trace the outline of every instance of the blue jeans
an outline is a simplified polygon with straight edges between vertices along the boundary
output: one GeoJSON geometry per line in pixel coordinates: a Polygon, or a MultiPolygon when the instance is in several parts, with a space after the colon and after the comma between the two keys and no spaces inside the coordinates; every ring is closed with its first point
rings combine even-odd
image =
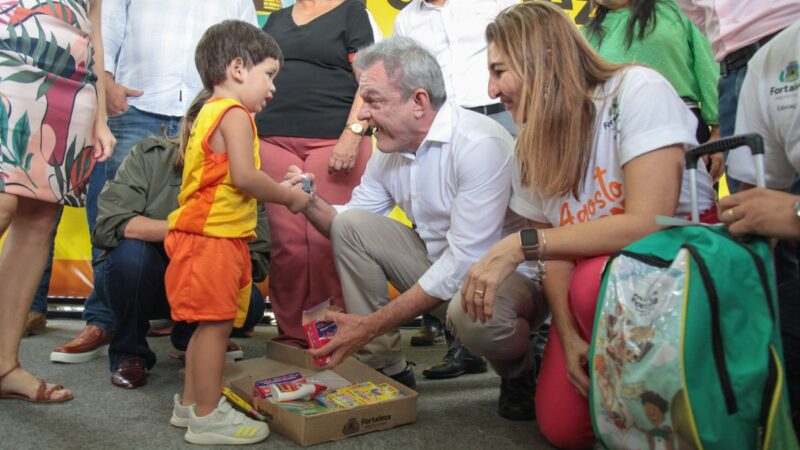
{"type": "MultiPolygon", "coordinates": [[[[736,115],[738,104],[738,100],[741,89],[747,70],[746,64],[742,68],[729,72],[724,76],[720,76],[718,83],[718,115],[720,130],[720,137],[723,138],[733,136],[735,132],[736,115]]],[[[726,180],[729,189],[732,194],[739,190],[741,182],[727,175],[726,180]]],[[[728,154],[727,152],[723,155],[726,162],[728,154]]]]}
{"type": "MultiPolygon", "coordinates": [[[[149,320],[170,317],[170,310],[166,295],[164,277],[169,260],[162,244],[132,239],[123,239],[117,247],[109,251],[106,258],[98,265],[96,289],[102,292],[102,297],[107,299],[116,319],[117,328],[109,347],[109,360],[111,370],[115,370],[123,360],[134,357],[144,358],[148,369],[156,363],[156,356],[147,343],[146,334],[150,327],[149,320]]],[[[263,318],[265,305],[264,298],[257,288],[253,286],[250,305],[243,329],[253,328],[263,318]]],[[[175,325],[171,337],[172,344],[180,350],[185,350],[197,324],[179,323],[175,325]]]]}
{"type": "MultiPolygon", "coordinates": [[[[87,192],[86,211],[90,232],[93,232],[98,213],[98,208],[97,204],[99,195],[106,182],[114,178],[119,167],[127,156],[133,146],[149,135],[161,136],[164,132],[171,136],[177,136],[181,117],[166,116],[144,112],[134,107],[130,107],[122,114],[108,118],[108,125],[117,140],[114,152],[109,160],[97,164],[91,176],[87,192]]],[[[114,316],[108,306],[108,302],[97,289],[93,289],[84,305],[83,319],[90,324],[94,324],[109,332],[115,332],[114,316]]],[[[92,247],[92,260],[96,262],[102,251],[92,247]]],[[[94,270],[95,281],[99,275],[96,264],[94,270]]]]}
{"type": "Polygon", "coordinates": [[[737,110],[739,93],[747,71],[747,65],[730,72],[725,76],[720,76],[718,83],[718,115],[721,137],[728,137],[733,135],[735,131],[736,114],[737,110]]]}

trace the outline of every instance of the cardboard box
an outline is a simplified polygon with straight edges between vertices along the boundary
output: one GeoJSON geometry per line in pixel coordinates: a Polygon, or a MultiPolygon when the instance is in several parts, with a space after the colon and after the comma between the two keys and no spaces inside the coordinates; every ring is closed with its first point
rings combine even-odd
{"type": "Polygon", "coordinates": [[[352,358],[349,359],[332,370],[353,383],[370,381],[376,383],[387,383],[404,393],[405,397],[376,404],[306,416],[301,415],[282,408],[265,399],[253,395],[255,381],[265,378],[298,371],[305,376],[311,376],[320,369],[313,364],[310,354],[306,351],[268,341],[266,357],[247,360],[226,366],[225,381],[234,392],[243,398],[249,400],[266,418],[271,430],[280,434],[304,446],[308,446],[324,442],[338,440],[373,431],[389,429],[400,425],[416,422],[417,392],[352,358]]]}

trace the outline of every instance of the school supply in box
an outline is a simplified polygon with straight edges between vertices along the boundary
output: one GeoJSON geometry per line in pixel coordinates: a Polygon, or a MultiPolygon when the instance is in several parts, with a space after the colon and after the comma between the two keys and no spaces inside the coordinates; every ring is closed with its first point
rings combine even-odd
{"type": "Polygon", "coordinates": [[[327,390],[327,386],[312,383],[302,382],[293,382],[289,383],[283,383],[273,384],[271,387],[271,397],[275,400],[279,402],[298,400],[310,400],[321,394],[327,390]]]}
{"type": "MultiPolygon", "coordinates": [[[[755,236],[743,241],[733,238],[723,226],[688,225],[665,229],[636,242],[611,257],[605,270],[599,296],[590,353],[590,407],[595,434],[606,448],[654,448],[755,449],[798,449],[798,444],[789,417],[771,250],[767,239],[755,236]]],[[[694,222],[698,217],[694,172],[701,155],[749,145],[763,186],[763,149],[759,135],[744,135],[713,142],[687,152],[687,166],[690,170],[694,222]]]]}
{"type": "Polygon", "coordinates": [[[270,397],[271,393],[271,386],[278,383],[300,382],[305,381],[304,377],[298,372],[294,372],[288,374],[280,375],[255,381],[255,392],[262,398],[270,397]]]}
{"type": "Polygon", "coordinates": [[[225,382],[238,396],[250,401],[259,413],[263,415],[272,430],[304,446],[345,438],[373,431],[387,429],[416,421],[417,393],[387,376],[359,362],[353,358],[349,358],[335,368],[320,371],[307,351],[286,346],[270,341],[267,345],[266,356],[226,365],[225,382]],[[294,377],[299,374],[305,382],[328,386],[330,392],[351,388],[351,394],[361,399],[350,408],[328,408],[315,401],[301,401],[275,402],[272,397],[263,398],[256,388],[256,382],[290,376],[294,377]],[[370,399],[363,405],[364,398],[370,399]]]}
{"type": "Polygon", "coordinates": [[[372,382],[365,382],[344,387],[317,397],[317,401],[322,405],[330,409],[345,409],[378,403],[404,397],[406,395],[395,388],[385,383],[376,384],[372,382]]]}

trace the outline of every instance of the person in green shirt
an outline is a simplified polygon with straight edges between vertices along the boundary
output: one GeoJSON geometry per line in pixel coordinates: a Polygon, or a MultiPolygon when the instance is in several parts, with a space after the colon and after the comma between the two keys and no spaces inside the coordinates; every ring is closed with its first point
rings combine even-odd
{"type": "MultiPolygon", "coordinates": [[[[719,69],[716,63],[708,40],[682,12],[673,0],[594,0],[593,16],[582,31],[592,46],[603,58],[616,63],[634,63],[648,66],[656,70],[666,78],[698,118],[697,138],[699,143],[719,138],[717,84],[719,76],[719,69]]],[[[711,159],[710,174],[716,181],[723,173],[722,154],[716,154],[711,159]]]]}

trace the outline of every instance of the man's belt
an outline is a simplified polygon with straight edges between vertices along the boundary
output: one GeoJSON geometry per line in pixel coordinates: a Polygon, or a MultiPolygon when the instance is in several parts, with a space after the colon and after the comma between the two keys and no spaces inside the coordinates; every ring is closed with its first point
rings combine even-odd
{"type": "Polygon", "coordinates": [[[495,103],[497,104],[483,105],[484,106],[467,107],[466,109],[480,113],[486,115],[491,115],[499,113],[506,110],[502,103],[495,103]]]}
{"type": "Polygon", "coordinates": [[[776,32],[764,37],[749,45],[735,51],[726,56],[720,64],[721,75],[725,77],[730,73],[745,66],[756,52],[782,30],[776,32]]]}

